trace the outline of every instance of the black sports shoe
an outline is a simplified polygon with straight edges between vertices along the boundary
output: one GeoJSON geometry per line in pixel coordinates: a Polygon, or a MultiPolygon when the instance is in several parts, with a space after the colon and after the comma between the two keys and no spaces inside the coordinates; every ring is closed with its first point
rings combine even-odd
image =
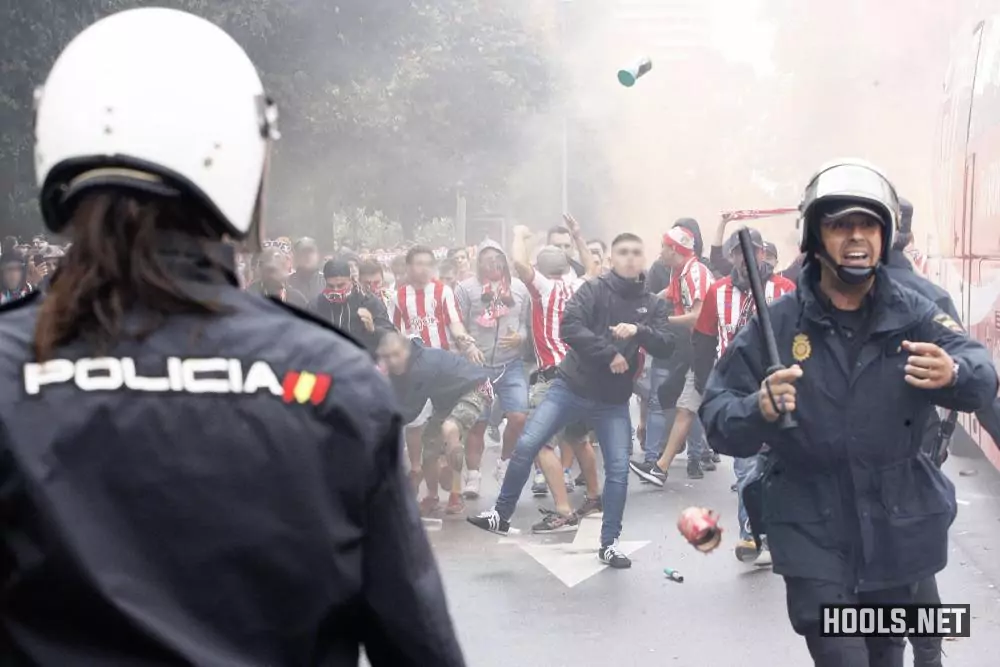
{"type": "Polygon", "coordinates": [[[478,528],[503,536],[509,535],[511,529],[509,521],[502,519],[499,514],[494,508],[481,513],[474,517],[467,517],[467,521],[478,528]]]}
{"type": "Polygon", "coordinates": [[[620,550],[617,539],[612,544],[601,547],[598,554],[600,560],[611,567],[617,569],[627,569],[631,567],[631,560],[620,550]]]}
{"type": "Polygon", "coordinates": [[[704,471],[714,471],[717,469],[716,462],[714,459],[712,450],[708,450],[703,456],[701,462],[701,466],[704,471]]]}
{"type": "Polygon", "coordinates": [[[667,473],[659,468],[655,462],[638,462],[630,460],[629,465],[630,469],[638,476],[642,479],[658,486],[663,487],[667,478],[667,473]]]}
{"type": "Polygon", "coordinates": [[[687,465],[687,477],[690,479],[703,479],[704,477],[703,467],[701,462],[695,459],[689,459],[687,465]]]}
{"type": "Polygon", "coordinates": [[[541,521],[532,527],[532,533],[547,533],[551,534],[576,531],[579,526],[579,517],[574,513],[567,516],[551,510],[540,508],[543,517],[541,521]]]}

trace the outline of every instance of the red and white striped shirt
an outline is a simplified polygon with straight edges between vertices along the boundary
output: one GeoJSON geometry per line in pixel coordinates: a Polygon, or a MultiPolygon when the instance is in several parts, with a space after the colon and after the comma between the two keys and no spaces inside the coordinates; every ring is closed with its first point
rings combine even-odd
{"type": "MultiPolygon", "coordinates": [[[[744,292],[732,284],[732,277],[726,277],[712,284],[709,289],[694,330],[709,336],[717,336],[718,342],[717,352],[719,357],[723,354],[738,332],[750,319],[756,310],[751,292],[744,292]]],[[[779,275],[772,275],[765,284],[765,300],[769,304],[784,294],[795,290],[795,284],[790,280],[779,275]]]]}
{"type": "Polygon", "coordinates": [[[673,315],[678,316],[690,313],[693,309],[696,302],[705,300],[712,279],[710,270],[696,257],[690,257],[679,271],[675,271],[670,283],[662,296],[674,303],[674,311],[673,315]]]}
{"type": "Polygon", "coordinates": [[[430,282],[421,289],[407,284],[396,289],[392,306],[392,320],[397,329],[404,335],[421,338],[425,346],[449,350],[452,344],[450,325],[461,320],[452,288],[437,280],[430,282]]]}
{"type": "Polygon", "coordinates": [[[527,287],[531,297],[532,321],[532,334],[539,370],[544,370],[560,363],[568,352],[568,347],[562,339],[560,333],[560,327],[566,304],[583,281],[579,279],[572,280],[548,278],[535,271],[533,280],[527,287]]]}

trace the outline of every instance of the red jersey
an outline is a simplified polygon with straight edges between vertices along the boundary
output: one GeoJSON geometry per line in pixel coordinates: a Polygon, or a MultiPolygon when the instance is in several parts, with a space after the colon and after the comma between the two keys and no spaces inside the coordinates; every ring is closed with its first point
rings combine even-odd
{"type": "Polygon", "coordinates": [[[451,324],[461,321],[452,289],[443,283],[435,280],[430,282],[421,289],[407,284],[396,289],[392,306],[392,320],[397,329],[405,335],[421,338],[425,346],[449,350],[452,343],[450,329],[451,324]]]}
{"type": "MultiPolygon", "coordinates": [[[[749,320],[756,310],[752,295],[749,291],[744,292],[732,284],[732,277],[726,277],[712,284],[708,291],[694,330],[705,335],[717,337],[718,341],[717,353],[720,358],[738,332],[749,320]]],[[[767,281],[764,287],[766,302],[769,304],[784,294],[795,290],[795,284],[790,280],[779,275],[772,275],[767,281]]]]}
{"type": "Polygon", "coordinates": [[[560,333],[560,327],[566,304],[583,281],[579,279],[572,280],[547,278],[535,270],[533,282],[526,284],[531,298],[532,322],[532,334],[539,370],[544,370],[560,363],[568,352],[568,347],[562,339],[560,333]]]}
{"type": "Polygon", "coordinates": [[[673,315],[678,316],[690,313],[697,301],[705,301],[706,295],[711,284],[711,271],[696,257],[690,257],[679,271],[674,271],[669,285],[662,295],[673,303],[674,307],[673,315]]]}

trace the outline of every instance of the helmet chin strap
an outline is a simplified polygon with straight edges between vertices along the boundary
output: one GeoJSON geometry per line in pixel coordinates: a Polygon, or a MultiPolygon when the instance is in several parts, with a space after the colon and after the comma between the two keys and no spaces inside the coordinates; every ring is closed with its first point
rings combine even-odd
{"type": "Polygon", "coordinates": [[[837,264],[825,250],[826,249],[822,249],[817,252],[818,257],[830,268],[832,268],[840,281],[849,286],[858,286],[862,285],[874,277],[876,268],[874,266],[868,267],[850,267],[837,264]]]}

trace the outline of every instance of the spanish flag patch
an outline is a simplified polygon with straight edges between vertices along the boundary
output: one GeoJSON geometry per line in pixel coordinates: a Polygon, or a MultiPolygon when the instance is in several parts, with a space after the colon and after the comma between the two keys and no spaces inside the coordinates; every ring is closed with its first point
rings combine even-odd
{"type": "Polygon", "coordinates": [[[332,383],[332,378],[325,374],[315,374],[303,371],[298,373],[293,371],[286,374],[283,384],[283,399],[285,403],[297,402],[301,404],[310,403],[317,406],[325,399],[332,383]]]}

